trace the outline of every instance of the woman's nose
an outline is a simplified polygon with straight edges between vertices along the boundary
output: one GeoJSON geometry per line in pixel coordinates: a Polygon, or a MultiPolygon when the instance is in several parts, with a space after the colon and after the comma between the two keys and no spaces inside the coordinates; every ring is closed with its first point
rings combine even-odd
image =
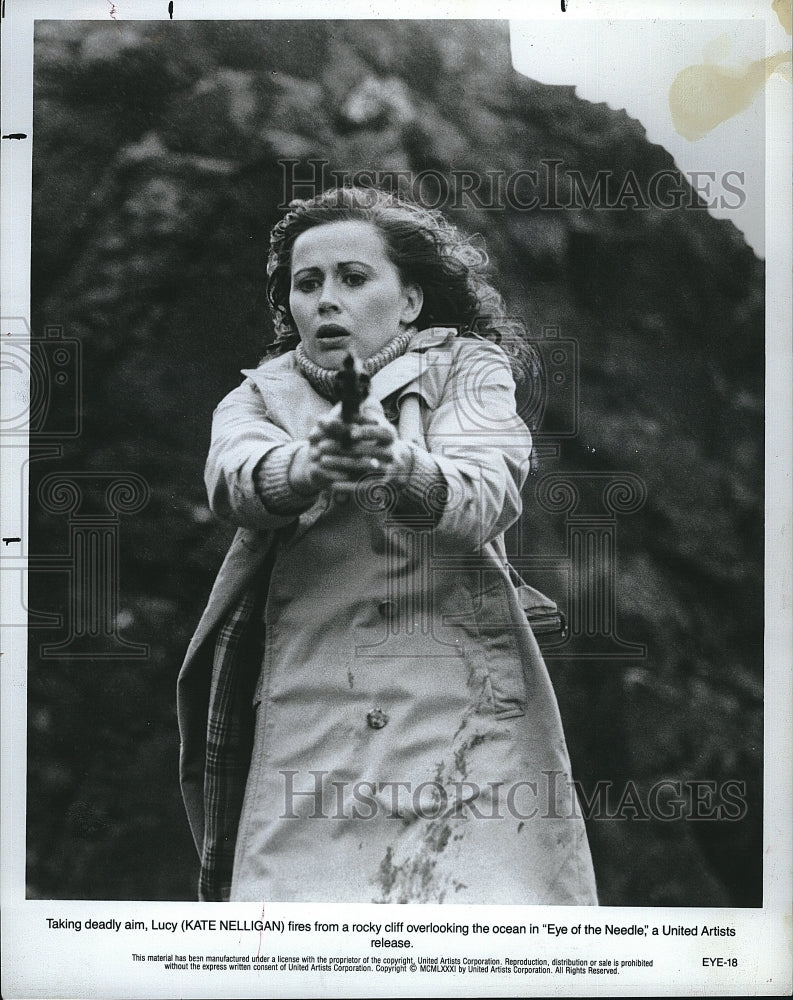
{"type": "Polygon", "coordinates": [[[328,280],[323,283],[318,303],[318,308],[321,313],[338,310],[338,303],[335,286],[328,280]]]}

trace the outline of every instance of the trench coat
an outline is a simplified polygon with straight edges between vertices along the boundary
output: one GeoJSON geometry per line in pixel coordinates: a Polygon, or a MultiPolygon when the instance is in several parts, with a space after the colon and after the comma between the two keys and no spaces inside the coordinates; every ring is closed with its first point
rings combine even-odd
{"type": "Polygon", "coordinates": [[[362,482],[354,498],[340,499],[326,490],[300,514],[276,514],[266,508],[254,489],[254,469],[270,449],[304,437],[330,405],[301,375],[292,352],[242,372],[247,378],[216,409],[205,477],[212,510],[238,526],[177,680],[181,781],[187,813],[199,855],[203,844],[207,703],[212,671],[212,649],[224,618],[263,564],[269,561],[269,585],[260,611],[265,635],[263,659],[253,697],[255,734],[235,848],[231,898],[263,901],[596,904],[592,864],[555,697],[537,642],[524,616],[503,555],[503,534],[521,515],[521,492],[529,467],[531,436],[515,409],[515,389],[508,360],[497,346],[438,327],[415,334],[406,353],[372,377],[371,396],[390,410],[400,436],[421,449],[421,468],[433,472],[423,501],[405,505],[377,481],[362,482]]]}

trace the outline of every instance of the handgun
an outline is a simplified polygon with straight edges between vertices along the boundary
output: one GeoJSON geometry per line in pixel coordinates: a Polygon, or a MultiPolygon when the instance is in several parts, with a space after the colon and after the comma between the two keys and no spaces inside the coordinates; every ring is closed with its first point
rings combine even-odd
{"type": "Polygon", "coordinates": [[[358,419],[362,402],[366,399],[369,393],[370,377],[364,369],[362,362],[352,353],[348,353],[344,359],[342,367],[335,377],[335,384],[337,401],[342,403],[342,419],[346,428],[345,434],[342,438],[342,443],[345,448],[350,448],[351,440],[349,429],[358,419]]]}

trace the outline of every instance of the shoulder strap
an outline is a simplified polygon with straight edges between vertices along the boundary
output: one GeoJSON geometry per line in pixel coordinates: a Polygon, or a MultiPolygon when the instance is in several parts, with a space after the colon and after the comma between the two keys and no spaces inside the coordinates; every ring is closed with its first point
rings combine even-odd
{"type": "Polygon", "coordinates": [[[494,548],[501,559],[511,581],[515,587],[523,610],[535,637],[564,638],[567,633],[566,617],[555,602],[540,591],[526,583],[507,557],[503,534],[499,534],[493,541],[494,548]]]}
{"type": "Polygon", "coordinates": [[[518,588],[526,585],[522,577],[509,561],[506,551],[503,534],[500,534],[493,539],[493,544],[498,554],[514,585],[518,588]]]}

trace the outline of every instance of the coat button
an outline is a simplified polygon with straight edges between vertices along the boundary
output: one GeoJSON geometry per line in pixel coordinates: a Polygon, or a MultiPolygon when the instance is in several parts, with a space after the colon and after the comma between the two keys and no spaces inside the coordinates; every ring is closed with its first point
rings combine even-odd
{"type": "Polygon", "coordinates": [[[367,723],[371,729],[380,730],[388,723],[388,717],[380,708],[374,709],[367,713],[367,723]]]}

